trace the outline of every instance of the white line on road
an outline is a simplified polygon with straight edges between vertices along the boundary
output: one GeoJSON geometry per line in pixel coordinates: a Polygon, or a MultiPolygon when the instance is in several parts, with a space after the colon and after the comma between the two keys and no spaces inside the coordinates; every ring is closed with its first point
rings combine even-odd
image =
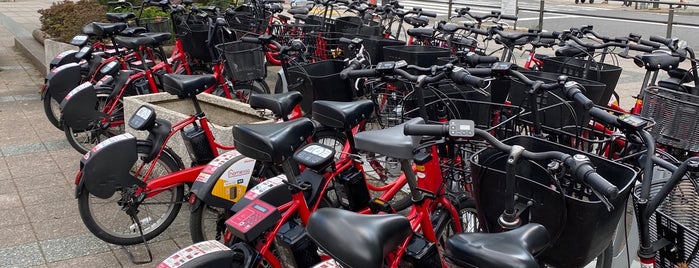
{"type": "MultiPolygon", "coordinates": [[[[582,16],[570,15],[563,15],[561,16],[546,16],[543,18],[544,20],[549,19],[556,19],[573,18],[578,18],[582,16]]],[[[520,18],[516,21],[530,21],[539,20],[539,18],[537,17],[532,17],[530,18],[520,18]]]]}
{"type": "MultiPolygon", "coordinates": [[[[589,17],[589,19],[604,20],[610,21],[614,21],[630,23],[636,23],[654,25],[667,25],[666,23],[650,22],[638,21],[634,21],[631,19],[625,19],[603,18],[599,18],[589,17]]],[[[552,19],[567,18],[576,18],[583,17],[585,16],[568,15],[567,16],[553,17],[545,17],[545,19],[548,18],[552,19]]],[[[680,25],[673,25],[673,27],[677,27],[691,29],[696,29],[699,28],[694,26],[680,25]]],[[[517,20],[519,21],[524,20],[534,20],[531,18],[521,18],[517,20]]],[[[534,13],[538,14],[539,12],[526,11],[522,11],[520,12],[534,13]]],[[[534,19],[538,20],[538,17],[534,19]]]]}

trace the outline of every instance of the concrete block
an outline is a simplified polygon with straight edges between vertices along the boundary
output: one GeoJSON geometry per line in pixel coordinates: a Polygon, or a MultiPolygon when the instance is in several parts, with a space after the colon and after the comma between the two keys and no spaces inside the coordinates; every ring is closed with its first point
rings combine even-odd
{"type": "MultiPolygon", "coordinates": [[[[260,116],[258,112],[247,104],[241,102],[220,97],[205,93],[197,95],[198,101],[208,120],[213,134],[218,144],[233,145],[232,129],[235,124],[243,123],[272,122],[271,119],[260,116]]],[[[156,93],[144,95],[125,97],[123,101],[124,103],[125,120],[128,121],[131,116],[137,109],[143,105],[148,105],[154,109],[158,118],[167,120],[174,125],[178,122],[187,118],[194,113],[194,105],[190,99],[180,99],[176,96],[171,95],[167,93],[156,93]]],[[[168,146],[174,150],[182,159],[185,166],[189,166],[192,161],[187,151],[182,139],[181,134],[175,134],[168,142],[168,146]]],[[[144,131],[137,131],[131,128],[126,124],[125,131],[132,134],[139,139],[145,139],[148,133],[144,131]]]]}

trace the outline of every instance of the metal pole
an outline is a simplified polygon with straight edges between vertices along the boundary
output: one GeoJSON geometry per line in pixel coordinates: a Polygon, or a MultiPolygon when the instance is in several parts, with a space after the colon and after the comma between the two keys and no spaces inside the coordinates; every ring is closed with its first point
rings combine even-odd
{"type": "Polygon", "coordinates": [[[540,0],[539,20],[539,25],[538,30],[541,31],[543,30],[544,7],[544,0],[540,0]]]}
{"type": "Polygon", "coordinates": [[[674,11],[675,11],[673,6],[672,5],[669,9],[668,15],[667,28],[666,34],[666,38],[670,38],[672,35],[672,27],[674,16],[674,11]]]}
{"type": "Polygon", "coordinates": [[[452,14],[452,12],[453,0],[449,0],[448,3],[448,18],[451,18],[452,14]]]}

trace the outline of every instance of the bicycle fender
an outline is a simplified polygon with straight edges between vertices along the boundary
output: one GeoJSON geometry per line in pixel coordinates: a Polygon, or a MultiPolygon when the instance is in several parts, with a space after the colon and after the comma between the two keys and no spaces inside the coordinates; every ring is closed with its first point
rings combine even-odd
{"type": "Polygon", "coordinates": [[[191,203],[191,210],[196,209],[198,204],[204,203],[208,205],[222,208],[229,209],[244,196],[250,185],[254,167],[255,167],[256,160],[243,156],[237,150],[232,150],[220,155],[213,160],[204,168],[190,188],[190,192],[195,195],[200,202],[191,203]]]}
{"type": "Polygon", "coordinates": [[[46,94],[50,96],[60,103],[70,91],[79,85],[82,79],[80,71],[80,65],[77,63],[68,63],[55,68],[50,71],[46,78],[46,88],[45,90],[46,94]]]}
{"type": "Polygon", "coordinates": [[[155,267],[158,268],[164,268],[213,267],[240,267],[242,266],[232,265],[241,257],[247,256],[241,252],[227,247],[223,244],[215,240],[210,240],[194,244],[181,249],[164,260],[155,267]]]}
{"type": "Polygon", "coordinates": [[[131,175],[130,171],[137,159],[137,142],[135,137],[128,133],[115,136],[101,142],[81,158],[80,163],[82,167],[82,177],[81,182],[85,190],[99,198],[105,199],[110,197],[115,193],[117,189],[124,189],[129,188],[135,185],[142,188],[146,188],[146,183],[131,175]]]}
{"type": "Polygon", "coordinates": [[[51,60],[49,64],[49,68],[50,70],[68,63],[75,63],[79,62],[80,59],[76,57],[76,54],[80,52],[79,51],[73,50],[69,50],[62,52],[57,55],[51,60]]]}
{"type": "Polygon", "coordinates": [[[60,108],[62,113],[61,118],[63,124],[70,127],[75,131],[82,131],[86,129],[94,122],[107,115],[96,109],[97,99],[97,95],[93,85],[88,82],[86,82],[72,89],[60,102],[60,108]]]}

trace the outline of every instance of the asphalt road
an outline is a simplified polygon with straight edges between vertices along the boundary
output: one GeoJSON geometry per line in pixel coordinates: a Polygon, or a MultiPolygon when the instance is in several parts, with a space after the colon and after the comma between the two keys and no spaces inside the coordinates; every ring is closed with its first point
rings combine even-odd
{"type": "MultiPolygon", "coordinates": [[[[646,9],[638,9],[621,7],[621,1],[610,1],[606,4],[600,0],[596,0],[594,4],[575,4],[573,0],[545,0],[543,29],[550,31],[559,31],[582,25],[593,25],[595,30],[607,36],[626,36],[630,33],[640,34],[646,39],[651,35],[666,36],[668,15],[667,5],[661,5],[661,9],[656,10],[646,9]]],[[[672,20],[677,24],[672,27],[672,36],[685,40],[691,47],[699,47],[699,35],[695,34],[699,31],[699,26],[690,26],[686,24],[699,25],[699,7],[690,7],[686,10],[678,10],[672,20]]],[[[539,12],[529,10],[539,10],[540,0],[519,0],[518,4],[519,10],[517,27],[536,28],[539,23],[539,12]]],[[[473,12],[480,12],[484,13],[500,9],[500,1],[486,0],[454,0],[454,7],[470,6],[473,12]]],[[[440,15],[446,17],[448,9],[447,0],[439,0],[435,1],[401,1],[407,6],[418,6],[428,10],[435,11],[440,15]]]]}

